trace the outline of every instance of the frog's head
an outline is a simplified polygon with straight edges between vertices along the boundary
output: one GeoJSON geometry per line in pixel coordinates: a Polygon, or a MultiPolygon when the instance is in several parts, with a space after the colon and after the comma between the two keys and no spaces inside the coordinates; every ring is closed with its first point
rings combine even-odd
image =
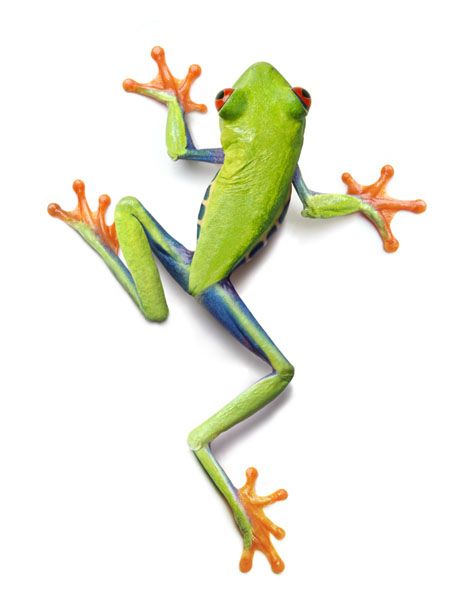
{"type": "Polygon", "coordinates": [[[263,62],[258,62],[247,69],[236,82],[232,88],[226,88],[219,92],[215,99],[215,105],[223,122],[232,122],[242,117],[247,121],[267,122],[268,118],[274,123],[281,121],[299,121],[303,124],[311,104],[310,94],[303,88],[291,86],[279,72],[270,64],[263,62]]]}

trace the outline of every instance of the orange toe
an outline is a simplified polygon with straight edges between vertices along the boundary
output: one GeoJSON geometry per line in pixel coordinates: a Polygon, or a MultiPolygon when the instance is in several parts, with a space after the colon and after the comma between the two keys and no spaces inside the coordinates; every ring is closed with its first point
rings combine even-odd
{"type": "Polygon", "coordinates": [[[156,90],[165,91],[176,96],[184,112],[187,113],[193,111],[206,112],[207,108],[204,104],[195,103],[190,97],[191,86],[201,73],[201,69],[199,65],[191,65],[184,79],[179,79],[173,76],[167,64],[164,49],[156,45],[152,50],[151,55],[158,67],[158,75],[148,83],[139,83],[131,79],[126,79],[123,83],[123,88],[128,92],[139,92],[143,90],[156,90]]]}
{"type": "Polygon", "coordinates": [[[393,252],[398,249],[399,243],[392,233],[391,226],[391,222],[396,213],[400,211],[407,211],[415,213],[422,213],[426,208],[426,203],[422,200],[403,201],[395,199],[389,196],[386,190],[388,184],[394,174],[394,168],[390,165],[385,165],[381,170],[380,178],[372,184],[368,185],[361,185],[348,173],[342,174],[342,180],[346,185],[348,194],[357,196],[361,198],[374,209],[380,220],[371,218],[368,212],[363,214],[372,221],[377,228],[383,240],[384,249],[388,252],[393,252]]]}
{"type": "Polygon", "coordinates": [[[239,565],[242,572],[248,572],[252,567],[253,557],[256,550],[262,552],[268,560],[274,573],[281,573],[285,567],[284,563],[273,546],[270,538],[270,534],[280,540],[285,536],[285,531],[273,523],[264,513],[263,508],[278,501],[284,500],[288,497],[288,493],[282,489],[266,496],[258,496],[255,491],[255,485],[258,475],[256,468],[249,468],[246,472],[246,482],[244,486],[239,489],[239,498],[251,522],[252,528],[252,541],[251,545],[243,550],[239,565]]]}
{"type": "Polygon", "coordinates": [[[77,197],[77,205],[75,209],[71,211],[65,211],[57,204],[53,203],[48,206],[48,213],[52,216],[60,219],[66,222],[76,222],[85,224],[95,231],[105,245],[109,247],[117,255],[120,247],[114,224],[107,226],[106,219],[106,212],[111,202],[110,197],[106,195],[99,196],[99,205],[97,211],[92,211],[87,201],[85,194],[85,185],[80,179],[73,182],[73,189],[77,197]]]}

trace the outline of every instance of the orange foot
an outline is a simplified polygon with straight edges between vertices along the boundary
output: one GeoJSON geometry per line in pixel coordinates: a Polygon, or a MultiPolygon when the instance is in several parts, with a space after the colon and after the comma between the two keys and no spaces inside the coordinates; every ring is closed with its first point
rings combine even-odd
{"type": "Polygon", "coordinates": [[[394,252],[399,248],[399,243],[391,231],[390,224],[396,212],[403,210],[418,213],[424,212],[426,208],[425,202],[421,200],[407,201],[402,201],[391,198],[386,192],[386,188],[394,173],[393,167],[389,165],[385,165],[381,170],[381,175],[375,183],[365,186],[358,184],[349,173],[344,173],[341,178],[346,185],[348,194],[357,196],[363,199],[374,210],[366,210],[362,214],[372,221],[378,230],[383,240],[384,249],[388,252],[394,252]]]}
{"type": "Polygon", "coordinates": [[[183,80],[178,79],[173,76],[166,62],[164,50],[161,47],[157,46],[152,49],[151,55],[157,64],[158,68],[158,75],[148,83],[139,83],[131,79],[126,79],[123,83],[123,88],[128,92],[144,93],[153,90],[165,92],[176,96],[184,112],[187,113],[193,111],[207,112],[207,107],[203,104],[198,104],[193,102],[190,97],[190,90],[193,83],[201,73],[201,69],[199,65],[191,65],[186,76],[183,80]]]}
{"type": "Polygon", "coordinates": [[[96,212],[92,211],[87,202],[85,194],[85,185],[80,179],[73,182],[73,189],[77,196],[78,202],[77,207],[71,211],[64,211],[57,203],[49,204],[48,209],[48,213],[52,216],[58,218],[71,225],[83,224],[89,227],[99,236],[103,243],[111,249],[117,255],[120,248],[116,232],[115,225],[107,225],[105,218],[107,209],[111,201],[108,195],[100,195],[98,208],[96,212]]]}
{"type": "Polygon", "coordinates": [[[270,533],[280,540],[285,536],[285,532],[282,528],[278,527],[270,520],[266,516],[263,511],[263,508],[276,502],[287,498],[288,494],[283,488],[267,496],[257,496],[255,490],[255,485],[258,474],[256,468],[249,468],[246,472],[246,483],[239,491],[239,498],[251,522],[252,528],[252,542],[249,548],[244,548],[240,561],[240,570],[247,573],[252,567],[253,557],[256,550],[258,550],[266,556],[274,573],[281,573],[284,569],[284,563],[277,553],[272,544],[270,538],[270,533]]]}

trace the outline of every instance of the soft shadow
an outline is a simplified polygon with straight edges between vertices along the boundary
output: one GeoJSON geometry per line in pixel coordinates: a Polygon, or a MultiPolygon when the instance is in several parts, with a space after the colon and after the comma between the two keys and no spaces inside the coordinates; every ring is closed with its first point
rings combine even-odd
{"type": "Polygon", "coordinates": [[[314,237],[332,235],[333,230],[339,229],[341,223],[345,223],[352,219],[357,217],[357,215],[347,215],[342,218],[336,217],[329,219],[314,219],[301,216],[300,211],[297,206],[297,210],[289,210],[286,219],[286,224],[291,228],[296,228],[296,234],[298,238],[309,239],[314,237]]]}

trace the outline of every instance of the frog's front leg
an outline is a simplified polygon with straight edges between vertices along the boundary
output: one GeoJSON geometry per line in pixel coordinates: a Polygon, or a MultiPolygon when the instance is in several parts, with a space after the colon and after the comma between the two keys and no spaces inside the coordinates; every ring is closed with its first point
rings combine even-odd
{"type": "Polygon", "coordinates": [[[343,182],[347,185],[347,194],[327,194],[314,192],[309,189],[304,181],[299,168],[297,166],[293,179],[294,186],[304,206],[302,216],[313,218],[328,218],[346,215],[358,212],[371,221],[377,229],[383,241],[384,249],[388,252],[394,252],[398,249],[399,245],[391,230],[390,223],[397,211],[407,211],[415,213],[422,213],[427,208],[423,200],[401,201],[390,197],[386,192],[387,185],[394,173],[393,167],[386,165],[382,168],[380,178],[371,185],[364,186],[357,183],[348,172],[342,175],[343,182]]]}
{"type": "Polygon", "coordinates": [[[206,105],[194,103],[190,97],[190,89],[192,84],[202,71],[199,65],[191,65],[185,78],[181,81],[173,76],[166,62],[164,49],[157,46],[152,49],[151,55],[158,67],[158,75],[148,83],[139,83],[131,79],[127,79],[123,82],[123,86],[126,91],[149,97],[167,106],[168,110],[166,133],[166,143],[169,156],[174,160],[182,159],[222,164],[224,160],[224,154],[222,148],[202,149],[197,149],[194,144],[185,117],[186,113],[193,111],[206,112],[206,105]]]}
{"type": "Polygon", "coordinates": [[[110,203],[110,198],[104,195],[100,197],[98,209],[95,213],[90,209],[85,196],[85,187],[82,181],[78,180],[72,185],[79,202],[73,211],[66,211],[56,204],[50,204],[48,208],[49,214],[62,220],[77,232],[101,257],[121,284],[129,294],[147,319],[159,322],[164,320],[169,313],[159,273],[153,257],[153,252],[157,255],[160,261],[182,287],[188,289],[188,271],[192,253],[167,233],[142,205],[138,200],[132,197],[125,197],[117,205],[115,211],[115,224],[107,225],[105,219],[107,209],[110,203]],[[118,256],[120,246],[129,269],[118,256]]]}

